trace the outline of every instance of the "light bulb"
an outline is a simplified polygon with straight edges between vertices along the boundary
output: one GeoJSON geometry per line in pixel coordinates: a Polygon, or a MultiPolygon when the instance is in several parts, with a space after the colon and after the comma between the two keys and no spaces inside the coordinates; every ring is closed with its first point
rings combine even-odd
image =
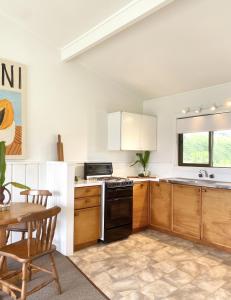
{"type": "Polygon", "coordinates": [[[211,112],[212,111],[215,111],[217,107],[215,106],[217,105],[214,105],[210,107],[211,112]]]}
{"type": "Polygon", "coordinates": [[[225,104],[226,106],[230,107],[231,105],[231,100],[227,100],[225,104]]]}
{"type": "Polygon", "coordinates": [[[197,108],[197,110],[196,108],[194,112],[196,113],[200,113],[201,109],[202,108],[197,108]]]}
{"type": "Polygon", "coordinates": [[[182,114],[186,114],[189,110],[188,108],[183,108],[185,109],[182,109],[181,113],[182,111],[182,114]]]}

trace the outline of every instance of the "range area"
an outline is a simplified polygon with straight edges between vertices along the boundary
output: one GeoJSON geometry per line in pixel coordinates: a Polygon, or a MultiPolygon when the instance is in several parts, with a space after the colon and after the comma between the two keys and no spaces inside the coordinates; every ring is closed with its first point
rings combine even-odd
{"type": "Polygon", "coordinates": [[[102,182],[101,205],[101,235],[100,239],[104,242],[110,242],[118,240],[123,238],[127,238],[132,232],[132,215],[133,181],[127,178],[118,177],[112,176],[113,172],[113,166],[111,162],[103,162],[99,163],[84,163],[84,179],[91,179],[102,182]]]}

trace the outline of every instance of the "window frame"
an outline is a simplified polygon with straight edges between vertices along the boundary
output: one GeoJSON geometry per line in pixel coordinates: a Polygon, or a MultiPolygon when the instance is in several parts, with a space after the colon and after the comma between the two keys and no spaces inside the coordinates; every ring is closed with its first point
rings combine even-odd
{"type": "Polygon", "coordinates": [[[209,145],[208,150],[209,160],[208,164],[189,163],[184,163],[183,160],[183,133],[179,134],[178,135],[178,166],[198,167],[213,167],[213,132],[211,131],[209,131],[209,145]]]}

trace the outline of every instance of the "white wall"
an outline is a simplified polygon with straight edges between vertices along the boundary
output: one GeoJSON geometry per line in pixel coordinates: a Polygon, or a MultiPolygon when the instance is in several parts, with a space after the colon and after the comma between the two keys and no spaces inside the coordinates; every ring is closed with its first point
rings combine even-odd
{"type": "Polygon", "coordinates": [[[57,134],[60,133],[63,139],[65,160],[70,161],[82,162],[88,160],[108,160],[120,164],[126,165],[133,159],[134,154],[122,152],[106,152],[107,143],[106,139],[107,135],[106,116],[107,112],[122,110],[136,112],[142,111],[142,104],[139,98],[130,91],[124,89],[120,86],[87,70],[76,62],[64,63],[60,63],[59,51],[53,48],[47,43],[39,39],[31,33],[21,28],[12,21],[1,16],[0,21],[0,34],[1,38],[0,57],[26,64],[28,68],[28,94],[26,106],[27,110],[26,114],[27,118],[26,147],[27,151],[26,160],[40,162],[56,159],[56,144],[57,134]]]}
{"type": "MultiPolygon", "coordinates": [[[[194,109],[200,106],[203,108],[207,108],[214,104],[223,105],[226,99],[231,98],[231,83],[227,83],[225,84],[211,87],[165,97],[144,101],[143,108],[144,112],[157,115],[157,151],[152,153],[151,158],[150,168],[153,174],[156,174],[162,177],[173,176],[179,176],[196,177],[200,168],[184,167],[177,167],[177,146],[176,123],[176,117],[180,115],[182,109],[186,107],[194,108],[194,109]]],[[[231,168],[207,168],[210,173],[215,173],[217,179],[231,180],[231,168]]]]}

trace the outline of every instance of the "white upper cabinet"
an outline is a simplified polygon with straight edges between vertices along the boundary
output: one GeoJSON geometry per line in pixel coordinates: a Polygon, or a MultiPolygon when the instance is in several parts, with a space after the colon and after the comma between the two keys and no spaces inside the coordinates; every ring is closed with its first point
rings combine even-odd
{"type": "Polygon", "coordinates": [[[141,115],[141,127],[140,133],[141,137],[140,139],[141,149],[144,150],[156,150],[156,140],[157,130],[156,117],[148,115],[141,115]]]}
{"type": "Polygon", "coordinates": [[[108,113],[108,150],[138,150],[140,151],[145,150],[156,150],[156,117],[147,115],[138,114],[123,112],[117,112],[113,113],[108,113]]]}

